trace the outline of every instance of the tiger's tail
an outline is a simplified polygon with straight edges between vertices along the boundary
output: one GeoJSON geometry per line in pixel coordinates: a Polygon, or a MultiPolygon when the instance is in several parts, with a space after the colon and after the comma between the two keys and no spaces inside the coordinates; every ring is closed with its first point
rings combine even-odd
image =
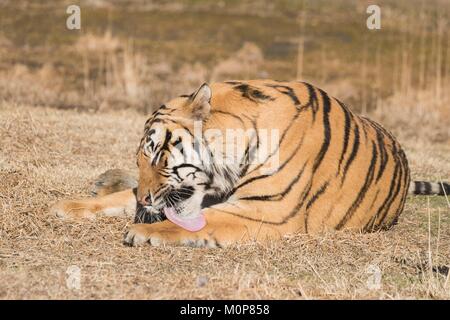
{"type": "Polygon", "coordinates": [[[132,188],[136,188],[138,184],[136,176],[136,173],[125,170],[119,169],[110,169],[100,175],[95,179],[91,193],[91,195],[96,196],[102,196],[132,188]]]}
{"type": "Polygon", "coordinates": [[[431,195],[450,196],[450,183],[442,182],[438,182],[416,181],[411,181],[408,191],[408,194],[413,195],[431,195]]]}

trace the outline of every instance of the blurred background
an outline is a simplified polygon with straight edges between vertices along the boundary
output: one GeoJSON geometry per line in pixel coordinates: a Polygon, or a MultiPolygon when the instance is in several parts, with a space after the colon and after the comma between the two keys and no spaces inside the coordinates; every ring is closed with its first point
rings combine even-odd
{"type": "Polygon", "coordinates": [[[401,126],[409,135],[417,134],[416,126],[430,123],[427,138],[442,142],[448,141],[450,112],[449,96],[450,54],[450,36],[448,20],[450,9],[450,0],[418,0],[376,1],[381,9],[381,30],[369,30],[366,25],[368,1],[354,0],[232,0],[226,1],[204,0],[180,0],[174,1],[152,0],[86,0],[77,2],[81,9],[81,30],[66,29],[67,8],[73,1],[42,1],[0,0],[0,98],[8,101],[86,111],[131,108],[147,113],[172,97],[190,92],[204,81],[218,81],[226,79],[271,78],[282,80],[302,79],[319,86],[360,112],[369,113],[389,126],[401,126]]]}

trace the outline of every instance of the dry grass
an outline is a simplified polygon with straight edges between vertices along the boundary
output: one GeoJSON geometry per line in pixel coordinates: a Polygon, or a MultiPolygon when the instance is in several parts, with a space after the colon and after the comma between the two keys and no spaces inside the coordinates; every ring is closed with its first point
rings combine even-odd
{"type": "Polygon", "coordinates": [[[210,250],[175,247],[155,248],[127,248],[120,242],[130,220],[105,218],[93,222],[65,223],[47,214],[49,205],[61,198],[89,195],[92,179],[109,168],[134,169],[134,154],[145,120],[143,114],[176,95],[189,93],[206,80],[265,77],[284,79],[300,78],[318,84],[329,93],[371,115],[392,130],[406,149],[414,179],[450,180],[450,34],[448,30],[448,3],[443,1],[379,1],[383,9],[383,31],[368,33],[361,21],[369,1],[191,1],[82,1],[84,19],[82,32],[70,32],[57,26],[66,18],[61,1],[34,2],[5,0],[0,7],[0,136],[0,299],[63,298],[159,298],[273,298],[277,299],[298,298],[371,298],[435,298],[450,299],[450,205],[445,198],[410,198],[398,226],[387,232],[371,234],[330,233],[318,236],[294,235],[265,247],[257,244],[210,250]],[[71,290],[66,285],[68,266],[81,267],[81,290],[71,290]],[[375,266],[382,271],[381,288],[371,290],[367,284],[374,277],[369,271],[375,266]]]}
{"type": "MultiPolygon", "coordinates": [[[[79,87],[75,86],[67,80],[67,72],[63,69],[57,68],[51,63],[45,63],[31,68],[21,63],[13,63],[0,72],[0,95],[3,100],[37,106],[43,105],[66,109],[76,109],[86,111],[96,111],[124,109],[132,109],[143,112],[150,112],[174,95],[191,93],[198,85],[210,78],[206,69],[201,63],[190,64],[186,63],[175,67],[171,64],[164,61],[153,61],[141,53],[136,51],[132,40],[112,36],[107,30],[103,35],[88,34],[80,36],[74,46],[65,49],[76,57],[69,63],[77,65],[77,71],[69,74],[76,79],[70,82],[81,83],[79,87]]],[[[0,48],[5,47],[12,51],[20,52],[20,49],[8,44],[8,39],[0,33],[0,48]]],[[[251,50],[237,51],[237,57],[241,59],[253,54],[251,50]]],[[[253,70],[257,66],[245,65],[249,71],[253,70]]],[[[219,70],[216,74],[220,76],[223,72],[219,70]]],[[[252,56],[245,61],[251,60],[252,56]]]]}
{"type": "MultiPolygon", "coordinates": [[[[90,190],[90,181],[107,168],[134,169],[134,155],[145,117],[132,111],[113,111],[92,114],[4,103],[0,103],[0,267],[0,299],[58,298],[93,299],[127,298],[148,299],[192,298],[197,299],[224,298],[312,299],[363,298],[378,299],[407,298],[450,298],[450,210],[444,198],[410,198],[398,225],[390,231],[372,234],[330,233],[318,236],[299,235],[291,236],[265,247],[255,244],[213,250],[176,247],[154,248],[150,247],[130,248],[122,245],[121,239],[131,220],[119,219],[100,219],[94,222],[70,223],[63,222],[47,213],[49,205],[58,199],[76,195],[87,196],[90,190]],[[81,268],[81,290],[71,290],[66,287],[66,270],[71,264],[81,268]],[[371,278],[370,265],[378,266],[382,273],[380,289],[369,289],[367,285],[371,278]]],[[[421,139],[404,141],[416,177],[449,179],[450,165],[448,159],[450,148],[448,144],[430,144],[421,139]]]]}

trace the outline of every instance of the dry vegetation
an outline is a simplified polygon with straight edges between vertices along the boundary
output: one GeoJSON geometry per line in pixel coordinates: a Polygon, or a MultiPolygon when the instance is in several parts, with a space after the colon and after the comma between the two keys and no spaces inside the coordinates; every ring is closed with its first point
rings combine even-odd
{"type": "MultiPolygon", "coordinates": [[[[98,221],[69,224],[47,214],[49,205],[58,199],[71,196],[88,196],[91,187],[89,183],[106,168],[124,168],[133,169],[135,149],[145,117],[132,111],[110,111],[99,114],[90,114],[21,105],[2,104],[0,114],[0,137],[2,142],[0,188],[0,298],[150,298],[154,299],[179,298],[409,298],[450,298],[449,268],[450,254],[450,218],[448,205],[443,197],[422,198],[410,199],[398,226],[391,231],[372,234],[331,233],[318,236],[295,235],[264,248],[256,244],[215,250],[182,248],[130,248],[122,245],[121,240],[130,220],[105,218],[98,221]],[[66,288],[67,268],[72,265],[80,266],[82,273],[81,291],[66,288]],[[371,274],[367,273],[369,265],[378,265],[382,272],[382,287],[378,290],[369,290],[366,284],[371,274]]],[[[425,142],[406,144],[415,176],[429,178],[450,170],[448,161],[449,145],[434,147],[425,142]]]]}
{"type": "Polygon", "coordinates": [[[299,74],[363,112],[378,120],[395,133],[406,149],[414,179],[450,180],[450,34],[447,30],[448,5],[440,1],[417,1],[415,8],[384,0],[383,34],[366,33],[347,13],[352,10],[365,14],[362,1],[332,2],[336,5],[321,6],[324,1],[302,2],[279,1],[256,5],[250,0],[220,6],[213,1],[129,1],[135,20],[120,14],[122,1],[85,1],[88,31],[72,34],[57,28],[46,30],[38,22],[49,9],[64,14],[55,9],[66,2],[6,1],[0,5],[0,186],[0,299],[93,298],[181,299],[238,298],[308,299],[367,298],[373,299],[416,298],[450,299],[450,202],[444,197],[417,197],[409,199],[398,225],[390,231],[371,234],[330,233],[318,236],[294,235],[265,247],[255,244],[212,250],[175,247],[155,248],[127,248],[120,242],[130,220],[103,218],[96,221],[67,224],[48,214],[49,205],[61,198],[89,195],[93,179],[108,168],[134,169],[134,154],[145,120],[145,113],[172,96],[189,92],[203,81],[230,78],[294,78],[299,74]],[[73,265],[81,268],[81,290],[71,290],[66,286],[67,268],[73,265]],[[371,279],[370,266],[378,266],[382,274],[380,289],[370,289],[366,283],[371,279]],[[302,11],[309,21],[301,24],[291,13],[293,9],[302,11]],[[330,27],[321,12],[333,10],[334,25],[330,27]],[[416,15],[420,17],[417,24],[404,28],[416,15]],[[153,28],[150,34],[144,25],[153,28]]]}

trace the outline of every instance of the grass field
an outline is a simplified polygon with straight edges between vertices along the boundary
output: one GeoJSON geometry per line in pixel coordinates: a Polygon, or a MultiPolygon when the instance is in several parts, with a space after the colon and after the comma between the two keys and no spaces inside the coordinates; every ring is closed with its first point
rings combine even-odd
{"type": "Polygon", "coordinates": [[[62,198],[89,197],[93,179],[109,168],[135,169],[135,153],[148,112],[170,97],[190,92],[202,82],[231,78],[251,78],[306,79],[383,124],[396,135],[406,151],[413,180],[450,181],[450,34],[447,30],[450,7],[447,1],[380,1],[384,17],[382,30],[376,33],[365,30],[365,1],[348,0],[328,1],[193,1],[81,1],[84,23],[81,31],[70,32],[65,29],[65,8],[71,1],[5,1],[0,2],[0,299],[113,299],[213,299],[361,299],[450,299],[450,203],[447,197],[409,197],[397,226],[388,231],[369,234],[335,232],[319,235],[292,235],[266,246],[255,243],[222,249],[197,249],[177,247],[127,247],[122,244],[123,235],[133,219],[106,218],[76,223],[64,222],[48,213],[49,206],[62,198]],[[81,281],[79,289],[67,285],[74,267],[80,271],[81,281]],[[303,25],[299,20],[303,11],[307,18],[303,25]]]}
{"type": "MultiPolygon", "coordinates": [[[[88,196],[91,187],[89,181],[108,168],[134,169],[134,153],[145,117],[133,111],[111,111],[100,114],[92,114],[16,105],[2,104],[0,110],[0,137],[2,142],[0,182],[0,298],[132,298],[143,299],[196,298],[274,298],[279,299],[294,298],[450,298],[449,268],[450,254],[450,223],[449,204],[444,197],[418,197],[409,199],[398,225],[390,231],[371,234],[331,233],[318,236],[298,235],[287,237],[266,247],[256,244],[244,245],[223,249],[196,249],[177,247],[154,248],[150,247],[130,248],[122,245],[122,238],[132,219],[104,218],[92,222],[72,223],[63,222],[48,214],[48,207],[58,199],[77,196],[88,196]],[[74,265],[81,269],[81,290],[71,290],[66,287],[67,268],[74,265]],[[371,265],[379,267],[382,276],[380,289],[369,289],[367,284],[372,282],[371,265]]],[[[450,145],[432,145],[411,140],[404,143],[415,177],[427,178],[450,172],[450,145]]]]}

